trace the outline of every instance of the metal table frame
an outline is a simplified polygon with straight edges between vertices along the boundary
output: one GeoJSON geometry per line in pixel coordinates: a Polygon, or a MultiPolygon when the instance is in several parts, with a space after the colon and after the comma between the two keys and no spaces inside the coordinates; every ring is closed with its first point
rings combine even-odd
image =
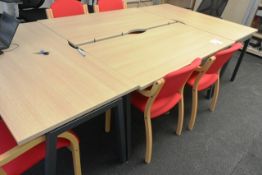
{"type": "Polygon", "coordinates": [[[56,150],[57,136],[62,133],[68,130],[76,127],[81,124],[86,122],[92,119],[106,111],[113,108],[116,109],[112,111],[114,111],[116,119],[115,118],[116,126],[117,141],[118,149],[118,153],[120,157],[120,161],[124,163],[127,159],[126,154],[127,153],[126,148],[127,148],[126,141],[125,122],[124,114],[123,107],[123,102],[122,98],[120,98],[107,104],[83,115],[76,119],[47,133],[46,136],[46,148],[45,169],[45,175],[56,175],[56,164],[57,154],[56,150]]]}
{"type": "Polygon", "coordinates": [[[247,48],[250,40],[250,38],[248,38],[248,39],[244,41],[244,46],[239,57],[233,73],[230,81],[232,81],[232,83],[235,79],[238,72],[240,66],[242,62],[243,58],[246,53],[247,48]]]}

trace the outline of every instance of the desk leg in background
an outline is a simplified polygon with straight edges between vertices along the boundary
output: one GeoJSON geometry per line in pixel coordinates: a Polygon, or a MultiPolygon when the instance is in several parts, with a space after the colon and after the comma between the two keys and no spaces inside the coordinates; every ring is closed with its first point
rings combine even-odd
{"type": "Polygon", "coordinates": [[[121,102],[119,102],[117,106],[117,110],[113,110],[116,111],[116,121],[115,119],[116,124],[117,134],[118,150],[120,152],[118,152],[120,160],[123,163],[127,161],[126,147],[127,149],[126,142],[126,135],[125,124],[125,120],[123,108],[123,103],[121,98],[121,102]]]}
{"type": "Polygon", "coordinates": [[[250,39],[249,39],[244,42],[244,46],[239,57],[233,73],[230,81],[234,81],[237,74],[242,61],[247,49],[250,39]]]}
{"type": "Polygon", "coordinates": [[[131,109],[130,94],[127,95],[123,97],[124,103],[123,101],[124,107],[124,111],[126,127],[126,147],[127,145],[126,152],[127,150],[126,154],[127,162],[129,159],[131,154],[132,148],[132,141],[131,136],[132,138],[131,131],[131,125],[132,121],[131,116],[131,109]]]}
{"type": "Polygon", "coordinates": [[[56,149],[57,139],[57,135],[55,133],[51,132],[49,132],[46,136],[46,150],[45,167],[45,175],[56,175],[56,166],[57,154],[56,149]]]}

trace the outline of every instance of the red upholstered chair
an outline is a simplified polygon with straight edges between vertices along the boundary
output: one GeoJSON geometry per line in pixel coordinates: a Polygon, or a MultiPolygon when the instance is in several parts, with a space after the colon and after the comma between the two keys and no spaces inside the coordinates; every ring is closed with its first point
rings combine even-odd
{"type": "Polygon", "coordinates": [[[98,1],[97,5],[94,6],[94,10],[96,13],[101,12],[116,10],[125,9],[127,8],[127,5],[125,1],[123,0],[98,0],[98,1]]]}
{"type": "MultiPolygon", "coordinates": [[[[21,145],[17,145],[15,140],[8,129],[3,120],[0,119],[0,175],[20,175],[43,159],[44,159],[45,155],[45,137],[40,137],[28,143],[21,145]]],[[[67,147],[72,151],[75,175],[81,175],[81,168],[79,150],[79,146],[77,137],[71,132],[65,132],[59,136],[57,143],[57,149],[59,149],[67,147]]]]}
{"type": "Polygon", "coordinates": [[[241,43],[237,43],[235,44],[234,44],[229,48],[221,51],[215,54],[215,59],[209,59],[202,67],[197,69],[192,75],[188,81],[187,84],[192,87],[192,109],[190,121],[188,126],[190,130],[192,130],[194,126],[197,112],[198,104],[198,91],[201,91],[206,89],[210,87],[214,84],[215,86],[214,91],[214,95],[211,102],[210,109],[213,112],[215,109],[219,92],[220,75],[220,71],[224,64],[228,62],[231,58],[234,53],[235,52],[241,48],[242,48],[242,44],[241,43]]]}
{"type": "Polygon", "coordinates": [[[48,18],[54,18],[61,17],[72,16],[76,15],[87,14],[88,13],[88,9],[86,4],[82,4],[82,3],[76,0],[55,0],[55,2],[51,5],[50,9],[47,9],[46,12],[48,18]]]}
{"type": "Polygon", "coordinates": [[[178,123],[176,131],[176,135],[180,135],[182,130],[184,117],[184,109],[183,92],[184,86],[192,73],[201,63],[201,59],[197,58],[199,59],[194,60],[191,64],[168,74],[163,78],[157,81],[150,87],[144,90],[138,91],[132,94],[131,101],[132,105],[144,113],[144,119],[146,131],[146,147],[145,162],[150,163],[152,155],[152,134],[151,119],[159,117],[164,114],[170,110],[179,102],[179,112],[178,123]]]}

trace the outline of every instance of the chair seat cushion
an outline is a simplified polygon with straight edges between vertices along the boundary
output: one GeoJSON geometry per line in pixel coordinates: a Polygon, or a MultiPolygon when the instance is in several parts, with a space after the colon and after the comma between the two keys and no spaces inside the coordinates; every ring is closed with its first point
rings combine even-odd
{"type": "MultiPolygon", "coordinates": [[[[198,89],[198,91],[200,91],[204,90],[208,88],[212,85],[218,80],[219,74],[204,74],[201,78],[199,82],[198,89]]],[[[197,76],[198,74],[198,72],[194,72],[191,76],[187,82],[187,84],[193,87],[194,84],[197,76]]]]}
{"type": "MultiPolygon", "coordinates": [[[[165,98],[157,99],[157,96],[152,106],[151,111],[151,118],[155,118],[167,112],[173,108],[180,100],[181,99],[181,95],[178,93],[177,93],[171,98],[165,98]]],[[[131,97],[131,101],[132,105],[139,109],[142,112],[144,112],[148,98],[144,96],[137,92],[134,92],[131,97]]]]}
{"type": "MultiPolygon", "coordinates": [[[[17,158],[2,167],[7,174],[8,175],[17,175],[21,174],[43,159],[44,159],[45,155],[45,142],[44,142],[31,149],[17,158]]],[[[17,144],[14,138],[3,121],[0,118],[0,154],[2,154],[11,149],[18,145],[17,144]]],[[[67,140],[59,138],[57,142],[57,148],[59,148],[68,147],[71,143],[67,140]]]]}

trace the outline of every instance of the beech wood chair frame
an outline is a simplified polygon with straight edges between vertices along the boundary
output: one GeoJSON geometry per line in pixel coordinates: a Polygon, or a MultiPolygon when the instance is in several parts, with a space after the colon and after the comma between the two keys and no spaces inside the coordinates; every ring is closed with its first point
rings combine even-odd
{"type": "MultiPolygon", "coordinates": [[[[22,145],[18,145],[10,150],[0,155],[0,175],[8,175],[1,167],[15,159],[31,149],[36,146],[46,141],[46,140],[45,136],[42,136],[28,143],[22,145]]],[[[68,148],[72,153],[74,169],[74,174],[77,175],[82,175],[81,169],[80,156],[79,144],[77,139],[72,133],[68,132],[64,132],[58,136],[58,138],[62,138],[67,140],[70,142],[70,146],[68,148]]]]}

